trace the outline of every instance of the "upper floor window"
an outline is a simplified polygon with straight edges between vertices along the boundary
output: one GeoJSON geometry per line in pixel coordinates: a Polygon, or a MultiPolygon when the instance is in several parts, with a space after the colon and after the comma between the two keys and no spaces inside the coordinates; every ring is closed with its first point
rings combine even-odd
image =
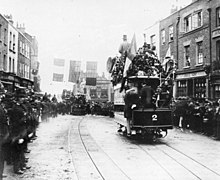
{"type": "Polygon", "coordinates": [[[220,8],[219,6],[216,10],[216,26],[220,26],[220,8]]]}
{"type": "Polygon", "coordinates": [[[150,36],[151,46],[151,47],[156,46],[156,37],[157,36],[154,35],[150,36]]]}
{"type": "Polygon", "coordinates": [[[173,26],[170,26],[169,29],[169,42],[172,41],[173,41],[173,26]]]}
{"type": "Polygon", "coordinates": [[[196,12],[184,18],[184,31],[187,32],[188,32],[197,28],[201,26],[202,26],[203,22],[202,21],[202,13],[203,12],[199,11],[197,12],[196,12]]]}
{"type": "Polygon", "coordinates": [[[4,29],[4,43],[7,44],[7,29],[4,29]]]}
{"type": "Polygon", "coordinates": [[[161,33],[161,43],[162,45],[165,44],[165,30],[162,30],[161,33]]]}
{"type": "Polygon", "coordinates": [[[19,44],[19,50],[21,54],[22,52],[22,41],[20,41],[19,44]]]}
{"type": "Polygon", "coordinates": [[[10,32],[9,43],[9,49],[12,49],[12,32],[10,32]]]}
{"type": "Polygon", "coordinates": [[[13,35],[13,51],[15,51],[15,35],[13,35]]]}
{"type": "Polygon", "coordinates": [[[187,32],[191,30],[192,30],[191,23],[192,25],[192,17],[190,16],[188,16],[184,18],[184,28],[185,32],[187,32]]]}
{"type": "Polygon", "coordinates": [[[203,47],[203,42],[202,41],[197,43],[197,46],[196,49],[197,47],[196,52],[196,56],[197,64],[202,64],[203,62],[203,49],[202,45],[203,47]]]}
{"type": "Polygon", "coordinates": [[[186,67],[190,66],[190,46],[188,45],[189,46],[185,46],[184,49],[184,66],[186,67]]]}
{"type": "Polygon", "coordinates": [[[198,12],[193,14],[192,17],[192,29],[198,28],[198,27],[202,26],[202,12],[200,11],[198,12]]]}

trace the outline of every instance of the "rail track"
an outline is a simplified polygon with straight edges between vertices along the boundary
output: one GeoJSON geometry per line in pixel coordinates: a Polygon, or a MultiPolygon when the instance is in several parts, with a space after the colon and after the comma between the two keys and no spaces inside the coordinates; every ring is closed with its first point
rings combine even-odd
{"type": "Polygon", "coordinates": [[[82,117],[75,121],[73,126],[69,128],[69,151],[71,158],[71,162],[75,170],[76,174],[78,180],[81,180],[86,179],[84,180],[93,179],[99,179],[103,180],[108,179],[118,179],[120,176],[120,180],[131,180],[116,163],[115,165],[114,161],[108,155],[108,154],[103,151],[91,136],[88,132],[83,117],[82,117]],[[74,137],[75,141],[71,141],[74,137]]]}
{"type": "MultiPolygon", "coordinates": [[[[107,127],[110,124],[105,124],[105,121],[101,120],[95,120],[95,118],[87,118],[81,117],[74,121],[72,127],[69,132],[69,151],[71,155],[72,163],[75,169],[78,180],[89,179],[111,179],[109,180],[118,179],[128,179],[126,180],[135,179],[146,179],[142,177],[147,173],[143,173],[141,177],[136,175],[146,169],[150,174],[151,170],[147,169],[151,166],[154,171],[162,172],[162,179],[206,179],[204,180],[211,179],[211,180],[220,179],[220,173],[215,171],[195,158],[165,142],[161,141],[154,143],[148,143],[137,140],[129,140],[122,136],[118,136],[117,132],[111,141],[111,134],[107,137],[99,137],[104,135],[93,130],[92,133],[97,133],[90,135],[91,132],[89,128],[93,128],[93,126],[87,128],[87,122],[96,123],[97,128],[107,127]],[[117,145],[116,140],[120,143],[122,150],[116,149],[114,152],[108,148],[112,145],[116,147],[117,145]],[[135,171],[135,164],[139,164],[139,162],[142,169],[137,169],[135,171]],[[126,164],[131,167],[124,166],[126,164]],[[106,142],[108,138],[109,142],[106,142]],[[132,168],[134,172],[131,172],[132,168]]],[[[151,173],[155,175],[156,172],[151,173]]],[[[148,178],[152,176],[149,175],[148,178]]]]}

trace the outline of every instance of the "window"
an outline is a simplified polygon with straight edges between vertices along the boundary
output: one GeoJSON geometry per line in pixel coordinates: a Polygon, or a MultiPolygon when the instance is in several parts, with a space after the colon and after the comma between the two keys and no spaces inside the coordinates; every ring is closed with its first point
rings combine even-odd
{"type": "Polygon", "coordinates": [[[12,65],[12,71],[14,74],[15,70],[15,60],[13,58],[12,65]]]}
{"type": "Polygon", "coordinates": [[[195,87],[194,92],[194,96],[197,98],[202,98],[206,97],[206,79],[204,78],[198,78],[194,80],[194,85],[195,87]]]}
{"type": "Polygon", "coordinates": [[[25,45],[26,44],[22,43],[22,52],[23,56],[25,52],[25,45]]]}
{"type": "Polygon", "coordinates": [[[183,81],[178,81],[177,84],[178,88],[177,86],[177,96],[186,96],[187,94],[187,84],[186,80],[181,80],[183,81]]]}
{"type": "Polygon", "coordinates": [[[190,46],[185,46],[184,49],[184,66],[186,67],[190,66],[190,56],[189,51],[190,53],[189,49],[190,51],[190,46]]]}
{"type": "Polygon", "coordinates": [[[21,40],[19,44],[20,52],[21,54],[22,52],[22,42],[21,40]]]}
{"type": "Polygon", "coordinates": [[[202,64],[203,62],[203,46],[202,48],[203,42],[202,41],[197,43],[197,47],[196,56],[197,64],[202,64]]]}
{"type": "Polygon", "coordinates": [[[4,29],[4,43],[7,44],[7,29],[4,29]]]}
{"type": "Polygon", "coordinates": [[[216,10],[216,25],[217,27],[220,26],[220,8],[219,6],[216,10]]]}
{"type": "Polygon", "coordinates": [[[194,13],[192,16],[192,30],[197,28],[201,26],[202,26],[202,13],[201,12],[197,12],[198,13],[194,13]]]}
{"type": "Polygon", "coordinates": [[[151,47],[155,46],[156,48],[156,36],[154,35],[153,34],[150,38],[151,43],[151,47]]]}
{"type": "Polygon", "coordinates": [[[188,32],[202,26],[203,22],[202,21],[202,13],[203,12],[199,11],[197,12],[196,12],[184,18],[184,31],[187,32],[188,32]]]}
{"type": "Polygon", "coordinates": [[[191,16],[188,16],[184,18],[184,28],[185,32],[191,31],[192,29],[191,25],[192,21],[192,20],[191,16]]]}
{"type": "Polygon", "coordinates": [[[7,62],[6,55],[4,55],[3,58],[3,70],[6,71],[7,71],[7,62]]]}
{"type": "Polygon", "coordinates": [[[165,43],[165,30],[162,30],[161,33],[161,44],[164,45],[165,43]]]}
{"type": "Polygon", "coordinates": [[[169,29],[169,42],[172,41],[173,41],[173,26],[170,26],[169,29]]]}
{"type": "Polygon", "coordinates": [[[9,49],[12,49],[12,32],[10,32],[9,41],[9,49]]]}
{"type": "Polygon", "coordinates": [[[15,51],[15,35],[13,35],[13,51],[15,51]]]}
{"type": "Polygon", "coordinates": [[[9,72],[11,72],[11,64],[12,66],[11,61],[11,57],[9,57],[9,72]]]}

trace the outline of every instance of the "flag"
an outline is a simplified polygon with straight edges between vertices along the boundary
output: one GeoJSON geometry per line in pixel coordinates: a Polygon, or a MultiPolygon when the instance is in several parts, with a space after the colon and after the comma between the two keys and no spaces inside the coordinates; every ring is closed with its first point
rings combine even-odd
{"type": "Polygon", "coordinates": [[[65,60],[63,59],[61,59],[55,58],[53,64],[54,62],[54,66],[61,66],[62,67],[63,65],[63,68],[65,64],[65,60]]]}
{"type": "Polygon", "coordinates": [[[171,58],[170,45],[169,46],[163,61],[162,66],[165,66],[166,64],[170,59],[171,58]]]}
{"type": "Polygon", "coordinates": [[[135,56],[137,51],[136,38],[135,34],[134,34],[130,45],[128,50],[127,55],[125,62],[123,74],[123,77],[126,77],[127,73],[127,71],[132,61],[135,56]]]}
{"type": "Polygon", "coordinates": [[[64,74],[53,73],[53,81],[62,82],[63,82],[63,80],[64,74]]]}

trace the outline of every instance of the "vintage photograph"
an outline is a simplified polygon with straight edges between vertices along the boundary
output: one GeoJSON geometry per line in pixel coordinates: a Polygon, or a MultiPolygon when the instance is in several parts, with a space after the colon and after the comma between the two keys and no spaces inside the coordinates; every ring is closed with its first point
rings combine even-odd
{"type": "Polygon", "coordinates": [[[0,180],[220,180],[220,0],[0,0],[0,180]]]}

